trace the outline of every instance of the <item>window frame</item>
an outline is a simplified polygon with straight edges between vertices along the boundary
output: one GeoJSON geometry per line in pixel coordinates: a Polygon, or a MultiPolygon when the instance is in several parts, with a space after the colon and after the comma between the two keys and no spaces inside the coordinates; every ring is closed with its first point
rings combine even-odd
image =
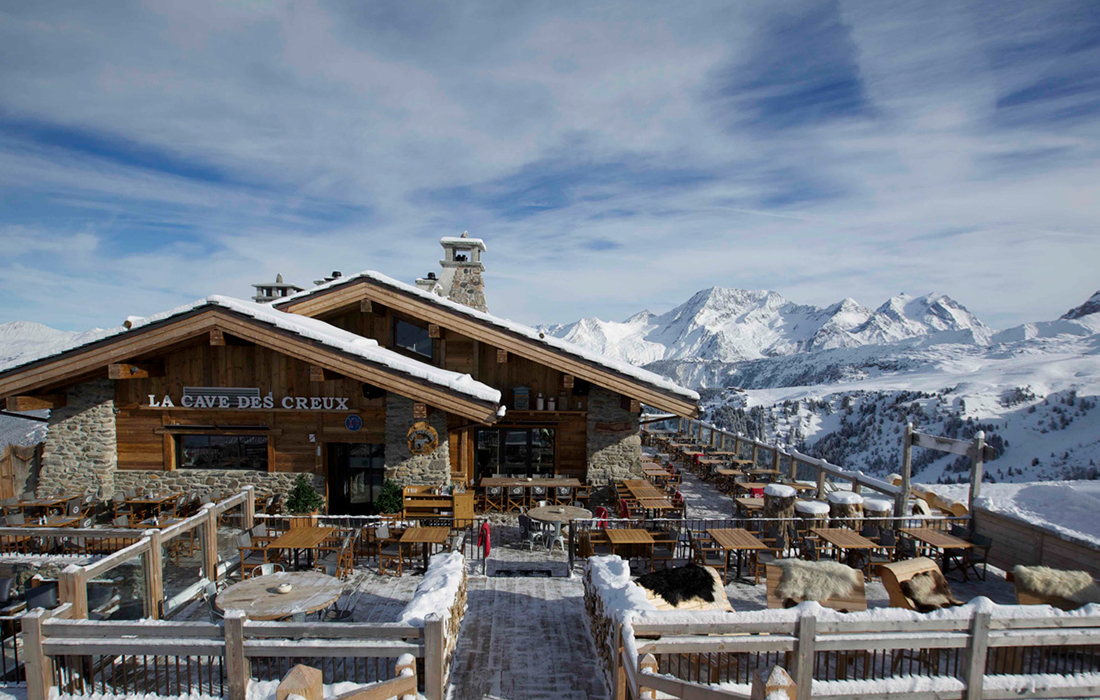
{"type": "Polygon", "coordinates": [[[411,357],[421,360],[426,360],[431,363],[435,364],[437,347],[436,339],[430,337],[430,332],[427,323],[401,315],[393,314],[390,326],[391,349],[411,357]],[[422,330],[430,345],[429,353],[425,354],[411,348],[398,344],[398,327],[400,323],[422,330]]]}
{"type": "Polygon", "coordinates": [[[262,473],[270,473],[272,465],[272,451],[273,445],[272,436],[267,432],[223,432],[213,431],[211,432],[192,432],[180,433],[172,435],[173,443],[173,470],[243,471],[262,473]],[[235,438],[239,441],[244,438],[263,438],[263,468],[211,466],[197,467],[184,465],[184,443],[186,439],[195,437],[212,438],[235,438]]]}

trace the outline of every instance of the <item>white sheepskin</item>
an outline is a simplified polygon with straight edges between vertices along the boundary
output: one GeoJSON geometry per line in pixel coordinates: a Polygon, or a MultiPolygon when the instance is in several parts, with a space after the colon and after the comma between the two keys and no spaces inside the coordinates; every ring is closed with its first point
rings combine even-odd
{"type": "Polygon", "coordinates": [[[776,595],[780,600],[815,601],[824,601],[834,597],[844,597],[849,595],[859,583],[859,571],[838,562],[824,561],[813,562],[794,559],[786,559],[775,562],[783,572],[782,577],[776,589],[776,595]]]}
{"type": "Polygon", "coordinates": [[[1017,565],[1012,571],[1021,589],[1037,596],[1062,598],[1077,603],[1100,603],[1100,589],[1090,573],[1082,571],[1059,570],[1043,566],[1029,566],[1017,565]]]}

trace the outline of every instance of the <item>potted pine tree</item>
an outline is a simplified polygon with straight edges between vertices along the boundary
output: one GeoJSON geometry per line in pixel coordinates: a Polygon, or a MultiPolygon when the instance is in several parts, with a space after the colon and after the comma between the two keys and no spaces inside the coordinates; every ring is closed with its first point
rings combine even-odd
{"type": "Polygon", "coordinates": [[[312,516],[308,518],[291,518],[290,527],[312,525],[316,524],[317,516],[324,504],[324,499],[316,490],[304,474],[299,474],[287,498],[286,502],[288,511],[294,516],[312,516]]]}

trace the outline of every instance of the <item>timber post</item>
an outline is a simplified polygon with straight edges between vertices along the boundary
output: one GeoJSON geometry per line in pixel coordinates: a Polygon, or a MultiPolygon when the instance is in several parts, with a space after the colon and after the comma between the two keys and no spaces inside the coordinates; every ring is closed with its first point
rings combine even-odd
{"type": "Polygon", "coordinates": [[[816,625],[817,619],[813,614],[803,614],[799,617],[796,631],[797,641],[794,657],[794,683],[798,692],[795,700],[810,700],[812,693],[812,682],[814,669],[815,651],[816,625]]]}
{"type": "Polygon", "coordinates": [[[204,576],[211,582],[217,583],[218,577],[217,522],[217,517],[212,505],[206,505],[205,510],[205,517],[201,526],[202,534],[201,538],[203,569],[204,576]]]}
{"type": "Polygon", "coordinates": [[[163,553],[160,529],[147,530],[145,537],[148,541],[148,546],[142,554],[142,564],[144,579],[144,603],[145,615],[149,618],[158,620],[161,616],[161,609],[164,598],[163,593],[163,553]]]}
{"type": "Polygon", "coordinates": [[[758,669],[753,675],[750,693],[750,700],[766,700],[773,693],[782,693],[785,698],[792,699],[798,697],[796,684],[789,674],[783,667],[777,665],[758,669]]]}
{"type": "Polygon", "coordinates": [[[87,577],[83,567],[75,564],[71,564],[59,573],[58,590],[60,603],[71,603],[70,619],[88,619],[87,577]]]}
{"type": "Polygon", "coordinates": [[[430,613],[426,616],[423,630],[424,638],[424,666],[425,670],[424,689],[427,700],[443,700],[445,689],[445,667],[446,645],[444,622],[442,616],[437,613],[430,613]]]}
{"type": "Polygon", "coordinates": [[[247,616],[243,610],[236,609],[226,611],[224,618],[225,665],[228,678],[228,700],[246,700],[247,688],[249,684],[250,674],[249,664],[244,651],[244,622],[247,616]]]}
{"type": "Polygon", "coordinates": [[[43,622],[52,616],[50,612],[39,608],[24,615],[21,619],[23,634],[24,664],[28,700],[49,700],[53,686],[54,671],[52,658],[46,655],[43,648],[44,637],[43,630],[43,622]]]}
{"type": "Polygon", "coordinates": [[[647,671],[657,675],[658,671],[658,663],[654,655],[646,653],[639,662],[639,672],[638,681],[639,697],[645,700],[656,700],[658,693],[656,689],[647,688],[644,684],[644,679],[647,671]]]}
{"type": "Polygon", "coordinates": [[[245,485],[244,490],[248,493],[242,505],[242,513],[243,529],[247,531],[252,529],[255,524],[255,489],[254,485],[245,485]]]}
{"type": "Polygon", "coordinates": [[[974,438],[971,457],[972,461],[968,506],[971,522],[970,528],[973,532],[973,518],[975,502],[979,497],[983,478],[985,443],[985,431],[978,431],[974,438]]]}
{"type": "Polygon", "coordinates": [[[981,700],[983,696],[984,677],[988,652],[988,642],[991,616],[990,612],[976,612],[971,621],[969,639],[966,656],[966,687],[963,700],[981,700]]]}
{"type": "Polygon", "coordinates": [[[907,422],[904,433],[901,472],[902,481],[900,487],[901,491],[895,498],[894,516],[901,519],[907,515],[906,511],[908,504],[908,499],[911,486],[911,460],[913,437],[913,427],[912,422],[907,422]]]}

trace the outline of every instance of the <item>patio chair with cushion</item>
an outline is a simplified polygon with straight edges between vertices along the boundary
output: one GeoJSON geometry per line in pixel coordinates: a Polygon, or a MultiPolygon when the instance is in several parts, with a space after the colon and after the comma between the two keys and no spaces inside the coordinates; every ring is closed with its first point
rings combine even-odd
{"type": "Polygon", "coordinates": [[[489,486],[484,489],[482,510],[485,512],[503,512],[505,509],[505,499],[503,486],[489,486]]]}
{"type": "Polygon", "coordinates": [[[671,530],[664,530],[651,533],[654,542],[653,551],[653,567],[656,568],[658,562],[662,562],[662,568],[672,568],[674,564],[674,560],[677,546],[679,541],[679,532],[675,529],[671,530]]]}
{"type": "Polygon", "coordinates": [[[879,565],[878,570],[884,587],[889,595],[890,606],[921,612],[925,612],[961,604],[953,595],[950,585],[933,560],[925,557],[919,557],[914,559],[879,565]]]}
{"type": "Polygon", "coordinates": [[[691,545],[692,549],[692,561],[697,564],[714,568],[720,574],[722,582],[726,583],[727,577],[728,557],[726,551],[715,543],[708,535],[692,537],[691,545]]]}
{"type": "Polygon", "coordinates": [[[990,549],[992,545],[992,539],[984,535],[974,533],[970,539],[972,545],[969,549],[965,550],[964,559],[964,566],[974,571],[975,576],[979,576],[977,566],[979,563],[982,567],[980,578],[985,582],[987,574],[987,565],[990,549]]]}
{"type": "Polygon", "coordinates": [[[553,490],[553,501],[554,505],[559,505],[566,506],[571,505],[574,501],[574,488],[567,486],[555,486],[553,490]]]}
{"type": "Polygon", "coordinates": [[[27,610],[33,610],[40,607],[47,609],[51,609],[59,606],[58,591],[58,581],[46,581],[35,587],[26,587],[24,593],[27,610]]]}
{"type": "Polygon", "coordinates": [[[527,505],[527,501],[526,488],[522,486],[508,486],[507,491],[506,511],[517,511],[525,509],[527,505]]]}
{"type": "Polygon", "coordinates": [[[254,543],[248,533],[243,533],[237,537],[237,547],[240,558],[240,571],[242,579],[251,577],[252,570],[268,562],[268,550],[265,544],[254,543]]]}
{"type": "Polygon", "coordinates": [[[317,558],[315,563],[319,567],[335,566],[335,574],[329,574],[342,579],[350,574],[354,566],[353,537],[348,535],[336,540],[331,539],[317,548],[317,558]]]}
{"type": "Polygon", "coordinates": [[[790,607],[806,600],[815,600],[824,607],[845,612],[862,611],[867,609],[864,575],[862,571],[831,561],[811,562],[794,559],[788,559],[775,564],[766,565],[766,588],[767,604],[769,609],[790,607]]]}
{"type": "Polygon", "coordinates": [[[379,548],[378,554],[379,570],[380,575],[391,573],[401,577],[403,570],[404,557],[402,548],[398,537],[392,537],[388,525],[384,524],[378,527],[376,532],[379,548]]]}
{"type": "Polygon", "coordinates": [[[540,507],[546,505],[548,489],[544,486],[536,486],[529,487],[529,504],[533,507],[540,507]]]}

